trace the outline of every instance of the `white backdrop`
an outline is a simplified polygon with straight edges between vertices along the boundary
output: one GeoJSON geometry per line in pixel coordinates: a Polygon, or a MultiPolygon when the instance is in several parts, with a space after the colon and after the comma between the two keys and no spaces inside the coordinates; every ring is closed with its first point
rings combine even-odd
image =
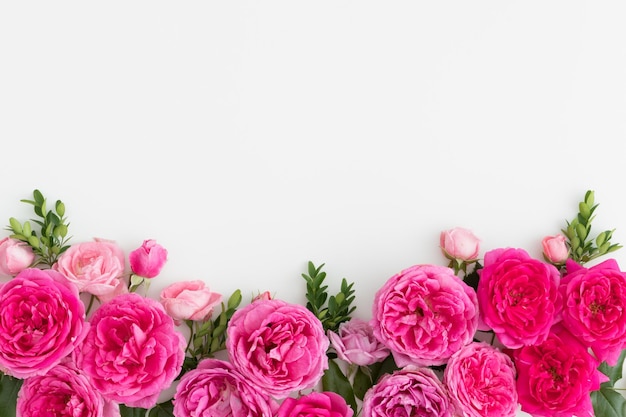
{"type": "MultiPolygon", "coordinates": [[[[1,173],[0,225],[11,217],[30,218],[32,208],[18,201],[38,188],[51,200],[61,199],[66,203],[73,243],[98,237],[116,240],[127,252],[139,246],[144,239],[153,238],[169,250],[169,262],[151,287],[152,295],[175,280],[201,279],[226,296],[238,287],[248,296],[267,289],[283,300],[303,301],[306,262],[325,263],[331,292],[336,290],[342,276],[355,283],[359,316],[369,318],[374,292],[393,274],[415,263],[446,263],[438,248],[439,231],[456,226],[471,228],[482,240],[483,251],[503,246],[519,246],[540,257],[540,238],[557,232],[577,213],[577,204],[589,188],[595,191],[599,206],[593,231],[615,228],[614,242],[626,243],[625,149],[626,116],[626,3],[566,1],[384,2],[361,1],[173,2],[5,2],[0,5],[0,103],[1,173]]],[[[626,268],[626,249],[614,255],[626,268]]]]}

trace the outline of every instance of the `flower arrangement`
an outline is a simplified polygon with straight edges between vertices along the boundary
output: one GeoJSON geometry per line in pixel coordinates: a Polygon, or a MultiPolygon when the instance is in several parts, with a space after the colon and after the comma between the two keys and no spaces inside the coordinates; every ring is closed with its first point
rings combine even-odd
{"type": "Polygon", "coordinates": [[[472,231],[459,227],[441,232],[439,242],[445,262],[409,266],[384,281],[376,293],[370,321],[354,317],[355,285],[342,278],[339,292],[330,295],[323,266],[309,262],[301,281],[307,302],[302,306],[271,297],[269,290],[245,301],[238,289],[225,299],[200,280],[176,282],[163,289],[156,300],[143,294],[167,261],[168,251],[153,239],[147,239],[127,256],[114,241],[102,239],[70,244],[65,206],[59,199],[50,211],[42,192],[34,190],[32,199],[21,200],[33,206],[36,218],[23,222],[10,217],[6,236],[0,242],[0,377],[0,416],[144,417],[249,416],[277,417],[514,416],[519,409],[538,417],[626,416],[626,399],[616,390],[626,350],[626,276],[614,259],[599,260],[622,247],[612,242],[612,229],[591,236],[596,207],[593,191],[587,191],[575,215],[559,233],[541,239],[542,260],[519,248],[494,248],[481,254],[480,240],[472,231]]]}

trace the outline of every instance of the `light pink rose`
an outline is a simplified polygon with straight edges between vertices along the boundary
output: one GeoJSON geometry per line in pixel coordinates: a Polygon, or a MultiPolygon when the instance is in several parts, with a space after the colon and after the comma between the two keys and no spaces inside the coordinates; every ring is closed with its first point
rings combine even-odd
{"type": "Polygon", "coordinates": [[[0,369],[17,378],[25,378],[44,374],[72,352],[84,339],[88,327],[85,323],[85,310],[76,288],[56,271],[27,268],[10,281],[0,286],[0,310],[2,317],[0,321],[0,369]]]}
{"type": "Polygon", "coordinates": [[[562,307],[562,299],[558,291],[560,273],[553,265],[531,258],[525,250],[509,248],[505,249],[497,249],[487,252],[484,257],[484,268],[477,270],[480,277],[477,292],[483,325],[481,329],[491,328],[503,345],[509,348],[518,348],[525,345],[538,344],[545,340],[552,325],[559,320],[562,307]]]}
{"type": "Polygon", "coordinates": [[[567,273],[562,279],[560,289],[564,299],[563,324],[575,335],[587,344],[601,361],[606,360],[609,365],[614,366],[621,351],[626,348],[626,273],[622,272],[614,259],[609,259],[588,269],[571,260],[567,262],[567,273]]]}
{"type": "Polygon", "coordinates": [[[192,281],[182,281],[176,282],[163,289],[160,295],[160,301],[168,315],[173,318],[176,324],[180,325],[184,320],[201,321],[206,319],[211,316],[215,306],[220,304],[222,300],[222,295],[217,293],[211,292],[204,282],[199,280],[192,281]]]}
{"type": "Polygon", "coordinates": [[[16,239],[7,237],[0,240],[0,275],[14,276],[31,265],[35,259],[35,255],[31,247],[25,243],[16,239]]]}
{"type": "Polygon", "coordinates": [[[389,349],[379,341],[374,335],[373,329],[370,323],[358,318],[353,318],[348,321],[340,324],[337,333],[329,331],[328,336],[332,346],[335,350],[339,358],[351,364],[362,366],[367,366],[384,360],[390,353],[389,349]]]}
{"type": "Polygon", "coordinates": [[[400,416],[423,417],[455,417],[454,407],[445,388],[436,375],[430,368],[420,368],[412,366],[408,366],[391,374],[386,374],[372,387],[364,395],[361,417],[393,417],[400,416]]]}
{"type": "Polygon", "coordinates": [[[174,407],[173,413],[177,417],[197,417],[201,416],[224,417],[272,417],[278,405],[267,393],[263,393],[253,385],[247,382],[247,378],[243,375],[228,362],[216,359],[203,359],[196,368],[185,373],[177,386],[173,401],[174,407]]]}
{"type": "Polygon", "coordinates": [[[181,371],[186,346],[186,342],[182,334],[176,331],[173,321],[166,313],[161,304],[155,300],[143,297],[135,293],[127,293],[119,296],[99,307],[90,320],[91,328],[78,355],[78,364],[91,379],[93,384],[105,398],[133,407],[150,408],[155,405],[162,390],[168,388],[181,371]]]}
{"type": "Polygon", "coordinates": [[[286,398],[281,404],[276,415],[276,417],[352,417],[355,412],[347,404],[344,398],[334,392],[312,392],[306,395],[302,395],[297,398],[286,398]]]}
{"type": "Polygon", "coordinates": [[[440,237],[440,246],[444,254],[450,259],[455,259],[463,261],[472,261],[478,259],[480,246],[480,239],[476,237],[472,231],[458,227],[441,232],[440,237]]]}
{"type": "Polygon", "coordinates": [[[153,278],[158,275],[166,262],[168,253],[165,248],[152,239],[148,239],[143,242],[142,246],[134,250],[129,253],[129,262],[132,272],[137,275],[144,278],[153,278]]]}
{"type": "Polygon", "coordinates": [[[410,364],[421,366],[441,365],[446,363],[449,357],[459,349],[472,341],[478,325],[478,304],[474,290],[457,277],[450,268],[433,265],[415,265],[391,277],[376,293],[373,306],[372,324],[375,337],[391,350],[397,365],[401,367],[410,364]]]}
{"type": "Polygon", "coordinates": [[[254,297],[252,301],[261,300],[268,300],[272,299],[271,293],[268,291],[264,291],[263,293],[259,293],[258,295],[254,297]]]}
{"type": "Polygon", "coordinates": [[[328,359],[326,352],[329,346],[329,341],[324,332],[322,324],[313,314],[302,305],[292,304],[276,299],[270,300],[258,300],[236,311],[229,322],[227,333],[226,346],[231,362],[254,384],[278,399],[286,397],[294,391],[311,388],[315,386],[328,366],[328,359]]]}
{"type": "Polygon", "coordinates": [[[561,235],[557,235],[553,236],[547,236],[542,240],[543,254],[548,261],[554,264],[559,265],[565,263],[569,256],[569,248],[567,247],[566,240],[565,236],[561,235]]]}
{"type": "Polygon", "coordinates": [[[512,361],[509,356],[498,349],[484,342],[472,342],[459,350],[450,358],[444,371],[443,383],[448,389],[449,394],[457,409],[463,412],[463,417],[512,417],[516,415],[518,400],[516,385],[516,372],[512,361]]]}

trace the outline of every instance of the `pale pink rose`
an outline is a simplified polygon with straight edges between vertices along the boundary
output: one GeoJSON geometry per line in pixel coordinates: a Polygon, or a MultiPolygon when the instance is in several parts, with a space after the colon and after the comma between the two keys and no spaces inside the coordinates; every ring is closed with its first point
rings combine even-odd
{"type": "Polygon", "coordinates": [[[227,330],[226,347],[231,361],[236,368],[248,378],[250,382],[278,399],[286,397],[295,391],[311,388],[315,386],[328,366],[328,358],[326,354],[329,344],[320,320],[302,305],[292,304],[276,299],[270,300],[258,300],[236,311],[229,322],[227,330]]]}
{"type": "Polygon", "coordinates": [[[444,371],[443,381],[456,408],[462,412],[464,417],[512,417],[516,415],[518,400],[516,385],[516,372],[512,361],[509,356],[498,349],[484,342],[472,342],[459,350],[450,358],[444,371]]]}
{"type": "Polygon", "coordinates": [[[529,254],[522,249],[506,248],[508,249],[497,249],[487,252],[484,257],[484,268],[477,270],[480,277],[477,292],[481,315],[484,325],[481,329],[491,328],[503,345],[509,348],[518,348],[525,345],[538,344],[545,340],[552,325],[559,320],[562,307],[562,299],[558,291],[560,273],[553,265],[531,258],[529,254]]]}
{"type": "Polygon", "coordinates": [[[119,296],[99,307],[90,320],[91,328],[78,354],[78,364],[90,378],[93,384],[107,399],[133,407],[150,408],[155,405],[161,391],[169,387],[181,371],[186,346],[186,342],[182,334],[176,331],[172,318],[167,315],[161,304],[155,300],[143,297],[135,293],[128,293],[119,296]]]}
{"type": "Polygon", "coordinates": [[[449,357],[462,347],[471,342],[478,326],[478,306],[475,291],[455,275],[452,269],[434,265],[415,265],[391,277],[377,292],[374,299],[372,323],[374,334],[392,353],[397,365],[401,367],[411,364],[421,366],[441,365],[446,363],[449,357]]]}
{"type": "Polygon", "coordinates": [[[176,324],[180,325],[184,320],[201,321],[211,317],[214,307],[220,304],[222,300],[222,295],[217,293],[211,292],[204,282],[199,280],[192,281],[181,281],[171,284],[161,291],[160,296],[160,301],[168,315],[173,318],[176,324]]]}
{"type": "Polygon", "coordinates": [[[476,237],[472,231],[458,227],[441,232],[440,237],[440,246],[446,257],[463,261],[472,261],[478,259],[480,246],[480,239],[476,237]]]}
{"type": "Polygon", "coordinates": [[[177,417],[197,417],[201,416],[224,417],[272,417],[279,405],[265,393],[261,391],[247,381],[247,378],[228,362],[216,359],[203,359],[196,368],[185,373],[177,386],[173,401],[174,407],[173,414],[177,417]]]}
{"type": "Polygon", "coordinates": [[[44,374],[72,352],[84,339],[88,326],[85,322],[85,310],[76,288],[56,271],[27,268],[10,281],[0,286],[0,311],[2,315],[0,322],[0,369],[16,378],[25,378],[44,374]]]}
{"type": "Polygon", "coordinates": [[[386,374],[372,387],[366,392],[363,401],[361,417],[394,417],[399,416],[422,417],[456,417],[454,406],[451,402],[447,391],[434,372],[429,368],[420,368],[412,366],[408,366],[391,374],[386,374]]]}
{"type": "Polygon", "coordinates": [[[345,399],[335,392],[326,391],[328,392],[312,392],[308,394],[299,396],[298,398],[286,398],[281,404],[275,417],[352,417],[354,413],[351,407],[347,405],[345,399]]]}
{"type": "Polygon", "coordinates": [[[129,262],[131,269],[134,274],[144,278],[154,278],[160,273],[167,260],[168,251],[165,248],[152,239],[148,239],[143,242],[142,246],[134,250],[129,253],[129,262]]]}
{"type": "Polygon", "coordinates": [[[10,276],[14,276],[31,265],[35,259],[35,255],[31,247],[25,243],[16,239],[7,237],[0,240],[0,275],[10,276]]]}
{"type": "Polygon", "coordinates": [[[569,249],[567,245],[565,236],[561,235],[556,235],[554,236],[547,236],[542,240],[543,254],[547,260],[554,264],[559,265],[565,263],[569,256],[569,249]]]}
{"type": "Polygon", "coordinates": [[[335,350],[339,358],[351,364],[362,366],[367,366],[384,360],[390,353],[389,349],[379,341],[374,335],[373,329],[370,323],[358,318],[353,318],[348,321],[340,324],[337,333],[329,331],[328,336],[332,346],[335,350]]]}

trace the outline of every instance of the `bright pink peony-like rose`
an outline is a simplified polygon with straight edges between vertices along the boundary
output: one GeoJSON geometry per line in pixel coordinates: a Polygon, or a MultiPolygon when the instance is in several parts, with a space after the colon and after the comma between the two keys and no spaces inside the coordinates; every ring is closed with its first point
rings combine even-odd
{"type": "Polygon", "coordinates": [[[332,346],[335,350],[339,358],[351,364],[365,366],[382,361],[391,353],[374,335],[373,329],[370,323],[357,318],[353,318],[348,321],[340,324],[337,333],[329,331],[328,336],[332,346]]]}
{"type": "Polygon", "coordinates": [[[0,322],[0,369],[17,378],[25,378],[44,374],[72,352],[84,339],[88,327],[85,323],[85,315],[84,306],[75,287],[56,271],[29,268],[22,271],[14,278],[0,287],[0,311],[2,315],[0,322]]]}
{"type": "Polygon", "coordinates": [[[509,356],[493,346],[483,342],[473,342],[460,349],[450,358],[444,371],[443,381],[457,409],[463,412],[463,417],[512,417],[516,415],[518,400],[516,388],[516,372],[512,361],[509,356]]]}
{"type": "Polygon", "coordinates": [[[606,360],[609,365],[615,365],[621,351],[626,348],[626,273],[622,272],[614,259],[610,259],[588,269],[572,261],[567,262],[567,274],[562,279],[560,289],[564,299],[563,323],[570,332],[578,337],[591,347],[594,353],[601,361],[606,360]]]}
{"type": "Polygon", "coordinates": [[[322,324],[311,312],[301,305],[288,303],[278,299],[255,301],[235,312],[228,324],[226,345],[230,360],[251,382],[276,398],[284,398],[294,391],[312,388],[319,380],[323,373],[329,367],[326,352],[329,346],[329,341],[324,332],[322,324]]]}
{"type": "Polygon", "coordinates": [[[276,417],[352,417],[355,412],[347,404],[344,398],[334,392],[312,392],[306,395],[303,395],[297,398],[287,398],[283,401],[278,410],[276,417]]]}
{"type": "Polygon", "coordinates": [[[434,372],[429,368],[419,368],[412,366],[408,366],[391,374],[386,374],[371,388],[367,391],[363,399],[361,417],[393,417],[400,416],[423,417],[453,417],[455,409],[451,402],[447,391],[434,372]]]}
{"type": "Polygon", "coordinates": [[[132,272],[137,275],[144,278],[154,278],[160,273],[167,260],[168,251],[165,248],[152,239],[148,239],[143,242],[142,246],[134,250],[129,253],[129,262],[132,272]]]}
{"type": "Polygon", "coordinates": [[[35,259],[35,255],[31,247],[25,243],[16,239],[7,237],[0,240],[0,275],[14,276],[31,265],[35,259]]]}
{"type": "Polygon", "coordinates": [[[547,336],[552,325],[558,320],[562,305],[562,299],[558,291],[560,276],[559,271],[552,265],[532,258],[524,249],[494,249],[486,253],[484,259],[484,267],[478,271],[480,278],[477,291],[482,320],[487,327],[492,329],[505,347],[514,348],[541,343],[547,336]]]}
{"type": "Polygon", "coordinates": [[[174,407],[173,414],[177,417],[194,417],[208,415],[214,417],[272,417],[279,405],[265,393],[248,383],[247,378],[240,373],[228,362],[216,359],[204,359],[198,364],[197,368],[185,373],[177,386],[173,401],[174,407]]]}
{"type": "Polygon", "coordinates": [[[542,240],[543,254],[547,260],[557,265],[565,263],[569,256],[569,250],[566,243],[566,239],[564,235],[557,235],[553,236],[547,236],[542,240]]]}
{"type": "Polygon", "coordinates": [[[480,243],[480,239],[476,237],[472,231],[458,227],[441,232],[440,237],[440,246],[446,257],[463,261],[471,261],[475,260],[479,257],[480,243]]]}
{"type": "Polygon", "coordinates": [[[163,289],[160,295],[160,302],[164,306],[165,310],[174,320],[177,325],[180,325],[184,320],[201,321],[210,317],[215,306],[220,304],[222,300],[222,294],[211,292],[204,282],[199,280],[185,281],[176,282],[163,289]]]}
{"type": "Polygon", "coordinates": [[[186,346],[185,338],[175,329],[173,321],[166,313],[161,304],[154,300],[143,297],[134,292],[118,296],[98,308],[91,319],[91,328],[78,355],[78,364],[91,379],[95,387],[108,399],[133,407],[149,408],[155,405],[161,391],[169,387],[181,370],[186,346]]]}
{"type": "Polygon", "coordinates": [[[441,365],[446,363],[449,357],[462,347],[471,342],[478,325],[478,304],[474,290],[457,277],[450,268],[433,265],[415,265],[391,277],[376,293],[373,306],[372,324],[376,338],[390,349],[398,366],[402,367],[409,364],[421,366],[441,365]]]}

